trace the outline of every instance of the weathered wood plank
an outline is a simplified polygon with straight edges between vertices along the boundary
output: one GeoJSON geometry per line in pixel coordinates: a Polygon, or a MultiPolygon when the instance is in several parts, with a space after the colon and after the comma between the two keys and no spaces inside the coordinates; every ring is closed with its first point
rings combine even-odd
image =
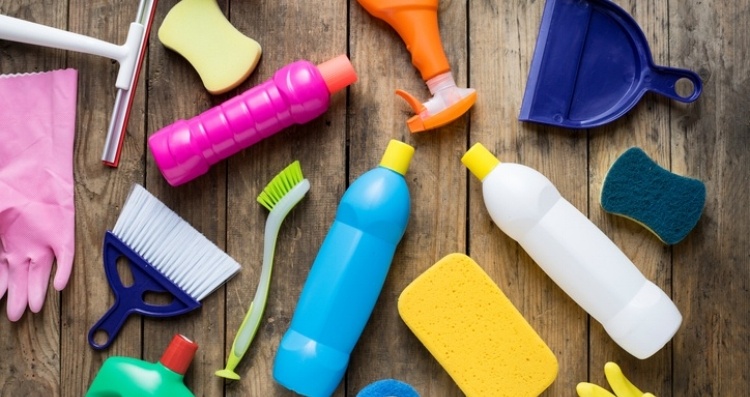
{"type": "Polygon", "coordinates": [[[744,20],[750,11],[750,2],[742,0],[730,3],[714,2],[670,2],[670,58],[673,63],[684,63],[700,73],[704,84],[703,94],[691,109],[674,107],[671,119],[672,135],[672,164],[675,172],[700,179],[707,185],[707,200],[703,215],[695,230],[673,249],[674,287],[676,302],[685,314],[683,329],[676,335],[674,345],[673,388],[675,396],[740,395],[747,392],[748,372],[745,368],[750,354],[750,297],[748,285],[750,278],[750,211],[747,204],[750,193],[749,169],[750,153],[750,123],[746,103],[750,90],[749,71],[747,63],[750,39],[744,20]]]}
{"type": "MultiPolygon", "coordinates": [[[[46,396],[59,395],[61,390],[60,377],[61,356],[60,351],[60,332],[61,294],[52,289],[51,281],[42,311],[34,315],[28,310],[18,322],[12,324],[6,317],[7,296],[0,301],[0,346],[0,395],[13,395],[46,396]]],[[[0,74],[7,74],[50,71],[66,67],[66,55],[63,51],[5,41],[0,41],[0,74]]],[[[9,1],[0,1],[0,13],[25,20],[65,29],[67,22],[66,12],[67,2],[58,2],[48,8],[41,4],[19,4],[9,1]]]]}
{"type": "MultiPolygon", "coordinates": [[[[459,159],[464,150],[468,128],[468,115],[440,129],[412,135],[405,124],[413,111],[393,92],[400,87],[426,102],[430,94],[418,71],[411,63],[411,57],[404,43],[392,27],[368,14],[357,1],[350,1],[350,43],[353,61],[360,72],[361,80],[353,87],[349,123],[349,183],[378,164],[390,139],[402,140],[416,148],[406,179],[411,193],[411,211],[409,225],[396,253],[387,279],[375,309],[354,353],[347,378],[347,396],[354,396],[369,383],[385,378],[396,378],[412,384],[422,395],[437,396],[459,395],[455,384],[399,317],[397,309],[398,296],[411,281],[446,254],[465,251],[466,177],[459,159]]],[[[466,3],[442,1],[438,11],[440,36],[458,86],[467,86],[466,3]]]]}

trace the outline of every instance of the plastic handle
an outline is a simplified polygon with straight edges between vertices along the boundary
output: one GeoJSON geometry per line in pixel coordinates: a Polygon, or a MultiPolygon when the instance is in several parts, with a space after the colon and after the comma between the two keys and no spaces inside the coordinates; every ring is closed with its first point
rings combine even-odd
{"type": "Polygon", "coordinates": [[[659,67],[655,67],[648,70],[652,73],[646,74],[646,80],[648,89],[678,101],[686,103],[690,103],[698,99],[702,91],[702,81],[699,75],[689,70],[676,68],[659,67]],[[677,91],[677,85],[679,81],[685,79],[691,81],[694,90],[687,96],[680,95],[677,91]]]}
{"type": "Polygon", "coordinates": [[[282,222],[295,205],[301,201],[310,188],[308,179],[304,179],[281,198],[270,213],[265,225],[264,240],[263,263],[258,286],[254,297],[236,335],[224,370],[218,371],[216,375],[234,379],[240,379],[234,370],[247,351],[258,330],[266,305],[270,287],[276,243],[282,222]]]}
{"type": "Polygon", "coordinates": [[[395,2],[385,2],[381,0],[358,0],[365,10],[375,17],[383,20],[395,29],[406,45],[412,56],[412,64],[420,71],[422,78],[426,81],[451,69],[444,51],[438,27],[438,0],[415,0],[395,2]]]}
{"type": "Polygon", "coordinates": [[[23,43],[73,51],[102,56],[116,60],[120,63],[120,71],[117,78],[116,88],[129,89],[136,62],[139,56],[140,43],[144,32],[144,26],[136,23],[131,24],[126,43],[121,46],[83,35],[47,26],[0,15],[0,38],[23,43]]]}
{"type": "Polygon", "coordinates": [[[250,306],[245,320],[250,327],[245,327],[239,332],[236,341],[236,349],[233,349],[237,355],[241,356],[245,354],[259,326],[266,304],[270,286],[276,244],[282,223],[286,216],[311,188],[308,180],[304,179],[287,193],[275,206],[269,215],[265,228],[263,264],[255,296],[250,306]]]}
{"type": "Polygon", "coordinates": [[[90,329],[88,337],[90,345],[95,349],[100,350],[109,347],[130,314],[135,313],[153,317],[170,317],[191,311],[199,307],[200,303],[188,295],[161,274],[111,232],[106,232],[104,240],[104,250],[103,254],[105,271],[109,283],[115,297],[115,303],[95,325],[90,329]],[[117,271],[117,260],[124,256],[129,262],[134,281],[132,286],[126,287],[122,282],[117,271]],[[153,305],[142,300],[147,292],[168,293],[173,296],[172,302],[166,305],[153,305]],[[101,331],[107,334],[107,341],[101,344],[95,341],[96,334],[101,331]]]}
{"type": "Polygon", "coordinates": [[[102,350],[109,347],[121,329],[129,315],[135,311],[133,308],[123,305],[118,298],[115,303],[100,319],[89,331],[88,338],[90,345],[97,350],[102,350]],[[97,343],[97,334],[104,333],[107,338],[101,343],[97,343]]]}
{"type": "Polygon", "coordinates": [[[86,53],[96,55],[107,57],[112,59],[119,60],[124,57],[124,50],[120,46],[87,36],[7,16],[0,15],[0,38],[6,40],[41,46],[86,53]]]}

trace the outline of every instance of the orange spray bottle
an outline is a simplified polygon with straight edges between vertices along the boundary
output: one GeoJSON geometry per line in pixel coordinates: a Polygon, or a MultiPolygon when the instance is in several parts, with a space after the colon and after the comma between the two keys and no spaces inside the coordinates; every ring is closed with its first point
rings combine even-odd
{"type": "Polygon", "coordinates": [[[409,93],[399,89],[396,93],[407,101],[416,114],[407,121],[408,128],[413,133],[433,129],[449,123],[466,113],[476,101],[476,90],[469,88],[460,88],[456,86],[439,34],[437,12],[439,0],[357,0],[369,14],[386,22],[395,29],[405,43],[412,56],[412,63],[419,70],[433,97],[423,104],[409,93]]]}

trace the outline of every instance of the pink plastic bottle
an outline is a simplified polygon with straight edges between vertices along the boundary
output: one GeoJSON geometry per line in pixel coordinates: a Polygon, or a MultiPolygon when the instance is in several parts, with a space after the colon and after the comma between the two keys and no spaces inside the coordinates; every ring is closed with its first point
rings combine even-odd
{"type": "Polygon", "coordinates": [[[330,96],[356,81],[358,77],[346,55],[341,55],[317,66],[307,61],[298,61],[285,66],[276,72],[271,79],[189,120],[180,120],[158,131],[149,138],[148,143],[157,165],[163,175],[172,186],[183,184],[207,172],[210,166],[294,124],[303,124],[323,114],[330,106],[330,96]]]}

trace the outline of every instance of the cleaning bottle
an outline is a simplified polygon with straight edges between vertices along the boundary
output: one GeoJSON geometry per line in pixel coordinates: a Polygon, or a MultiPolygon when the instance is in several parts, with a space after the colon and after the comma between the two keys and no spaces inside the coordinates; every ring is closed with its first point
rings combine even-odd
{"type": "Polygon", "coordinates": [[[179,120],[153,134],[148,141],[149,147],[162,174],[172,186],[183,184],[207,172],[212,165],[294,124],[303,124],[323,114],[329,108],[331,95],[345,88],[357,80],[357,76],[347,56],[341,55],[317,66],[307,61],[298,61],[285,66],[276,72],[272,78],[187,121],[179,120]]]}
{"type": "Polygon", "coordinates": [[[472,107],[476,100],[476,93],[474,89],[457,87],[441,41],[438,25],[438,0],[357,0],[368,13],[386,22],[395,29],[406,45],[407,49],[412,54],[412,63],[420,72],[433,97],[423,104],[412,95],[403,90],[396,90],[396,94],[406,100],[416,114],[407,121],[407,126],[412,133],[430,130],[447,124],[460,117],[472,107]]]}
{"type": "Polygon", "coordinates": [[[484,201],[492,219],[501,230],[519,243],[536,262],[567,294],[604,327],[606,331],[619,346],[639,359],[648,358],[662,348],[675,334],[683,319],[675,305],[663,290],[647,279],[615,244],[583,214],[562,197],[550,181],[534,169],[518,164],[502,163],[481,144],[476,144],[463,156],[462,161],[474,175],[482,181],[484,201]]]}
{"type": "Polygon", "coordinates": [[[183,335],[177,334],[173,338],[158,363],[152,363],[129,357],[110,357],[105,361],[88,391],[85,397],[155,397],[159,396],[182,397],[191,397],[195,395],[184,385],[183,380],[184,375],[192,361],[198,346],[183,335]]]}
{"type": "Polygon", "coordinates": [[[405,177],[414,149],[405,143],[391,140],[378,167],[363,174],[350,185],[340,202],[334,222],[323,242],[305,283],[289,328],[282,338],[275,359],[273,374],[275,380],[287,388],[308,397],[326,397],[332,394],[343,377],[352,351],[369,318],[382,288],[397,246],[405,231],[410,211],[410,197],[405,177]]]}

